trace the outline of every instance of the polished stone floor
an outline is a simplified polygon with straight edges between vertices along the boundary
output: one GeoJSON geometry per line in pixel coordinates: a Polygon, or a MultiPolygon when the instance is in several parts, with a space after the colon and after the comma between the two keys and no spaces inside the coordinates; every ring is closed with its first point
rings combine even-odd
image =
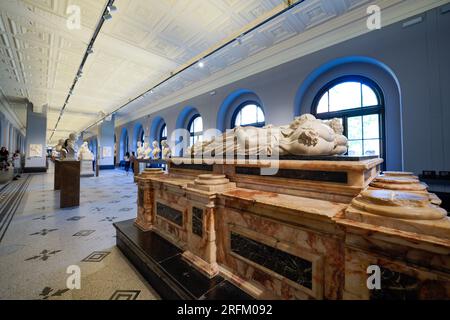
{"type": "MultiPolygon", "coordinates": [[[[101,171],[101,177],[81,178],[81,190],[80,207],[71,209],[59,209],[59,196],[57,191],[53,191],[53,172],[51,166],[48,174],[32,174],[24,196],[0,242],[0,299],[158,299],[157,295],[115,246],[115,230],[112,223],[133,218],[136,214],[136,187],[131,173],[127,176],[124,171],[118,170],[101,171]],[[81,288],[69,290],[66,284],[68,278],[67,267],[77,265],[81,272],[81,288]]],[[[11,183],[20,183],[27,175],[23,175],[21,179],[11,183]]]]}

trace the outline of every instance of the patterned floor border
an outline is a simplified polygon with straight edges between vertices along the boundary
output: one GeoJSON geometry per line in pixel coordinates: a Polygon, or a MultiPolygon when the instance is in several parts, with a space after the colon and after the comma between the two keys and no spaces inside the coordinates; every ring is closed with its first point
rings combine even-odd
{"type": "Polygon", "coordinates": [[[0,198],[2,198],[2,204],[0,207],[0,242],[1,242],[23,198],[32,179],[32,175],[28,175],[22,179],[16,182],[10,183],[4,188],[1,191],[0,198]]]}

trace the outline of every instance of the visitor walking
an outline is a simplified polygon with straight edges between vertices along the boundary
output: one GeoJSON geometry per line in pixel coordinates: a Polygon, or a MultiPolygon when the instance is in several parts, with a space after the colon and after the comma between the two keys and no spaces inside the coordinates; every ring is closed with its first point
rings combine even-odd
{"type": "Polygon", "coordinates": [[[13,159],[14,175],[14,180],[16,180],[22,176],[20,176],[21,170],[21,155],[19,150],[16,150],[16,151],[13,155],[12,161],[13,159]]]}
{"type": "Polygon", "coordinates": [[[134,174],[135,165],[134,163],[136,160],[135,152],[132,152],[130,159],[130,165],[132,169],[132,170],[134,174]]]}
{"type": "Polygon", "coordinates": [[[128,175],[130,167],[130,156],[129,152],[126,152],[126,154],[124,158],[125,164],[125,170],[127,175],[128,175]]]}

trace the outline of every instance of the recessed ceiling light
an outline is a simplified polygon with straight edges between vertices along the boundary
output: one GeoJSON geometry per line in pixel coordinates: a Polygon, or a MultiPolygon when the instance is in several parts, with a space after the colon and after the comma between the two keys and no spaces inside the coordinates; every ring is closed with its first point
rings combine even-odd
{"type": "Polygon", "coordinates": [[[199,61],[198,64],[199,67],[202,68],[203,68],[205,64],[204,63],[203,61],[199,61]]]}

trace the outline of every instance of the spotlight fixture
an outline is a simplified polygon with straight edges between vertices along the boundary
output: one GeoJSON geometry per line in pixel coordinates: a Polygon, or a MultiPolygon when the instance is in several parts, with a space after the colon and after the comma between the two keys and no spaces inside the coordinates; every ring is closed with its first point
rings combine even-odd
{"type": "Polygon", "coordinates": [[[112,12],[116,12],[117,11],[117,7],[113,5],[112,5],[108,7],[108,11],[111,13],[112,12]]]}
{"type": "Polygon", "coordinates": [[[87,53],[90,54],[94,53],[93,49],[94,48],[90,47],[87,49],[87,53]]]}
{"type": "Polygon", "coordinates": [[[239,45],[243,44],[242,43],[243,37],[243,35],[241,35],[236,38],[236,39],[239,45]]]}
{"type": "Polygon", "coordinates": [[[103,15],[103,19],[106,20],[110,20],[112,17],[110,13],[106,13],[103,15]]]}

